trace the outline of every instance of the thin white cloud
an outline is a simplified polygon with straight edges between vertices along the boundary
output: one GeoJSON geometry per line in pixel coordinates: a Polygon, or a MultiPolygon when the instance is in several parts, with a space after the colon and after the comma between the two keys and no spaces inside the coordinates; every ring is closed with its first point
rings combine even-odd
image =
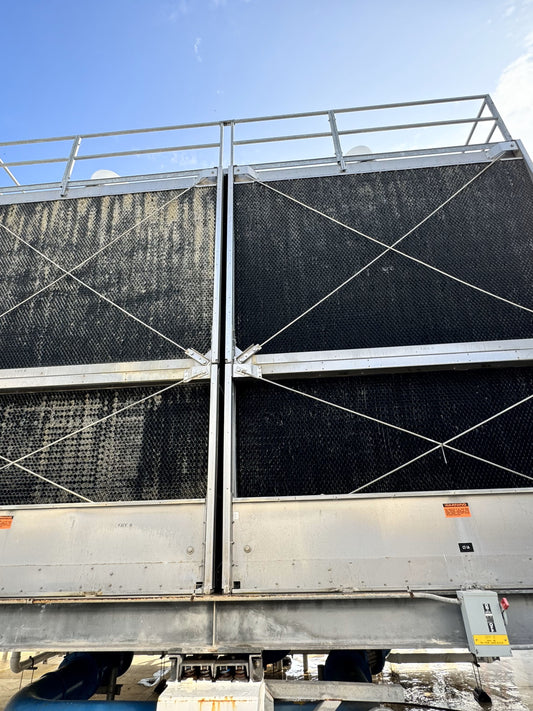
{"type": "Polygon", "coordinates": [[[493,96],[495,103],[511,133],[514,138],[522,139],[529,153],[533,153],[533,31],[526,38],[523,53],[515,60],[505,68],[500,77],[493,96]]]}
{"type": "Polygon", "coordinates": [[[201,37],[197,37],[194,43],[193,47],[195,56],[198,62],[202,62],[202,57],[200,53],[200,46],[202,41],[201,37]]]}
{"type": "Polygon", "coordinates": [[[180,18],[188,14],[189,12],[189,6],[187,0],[179,0],[174,6],[170,12],[168,18],[170,22],[176,22],[180,18]]]}

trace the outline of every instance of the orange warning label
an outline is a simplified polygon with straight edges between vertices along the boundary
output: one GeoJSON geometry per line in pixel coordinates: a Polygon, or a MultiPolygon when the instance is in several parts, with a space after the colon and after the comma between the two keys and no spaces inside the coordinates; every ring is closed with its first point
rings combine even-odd
{"type": "Polygon", "coordinates": [[[8,529],[12,526],[13,516],[0,516],[0,529],[8,529]]]}
{"type": "Polygon", "coordinates": [[[443,504],[445,516],[449,518],[466,517],[471,517],[471,515],[468,503],[446,503],[443,504]]]}

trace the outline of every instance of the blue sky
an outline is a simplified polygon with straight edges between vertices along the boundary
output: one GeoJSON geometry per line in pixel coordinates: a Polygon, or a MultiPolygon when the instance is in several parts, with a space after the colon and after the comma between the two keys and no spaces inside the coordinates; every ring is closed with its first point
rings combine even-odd
{"type": "MultiPolygon", "coordinates": [[[[3,0],[2,11],[3,78],[0,141],[36,137],[225,119],[229,118],[491,92],[516,136],[524,138],[533,151],[533,0],[90,0],[3,0]]],[[[0,147],[0,158],[10,158],[0,147]]]]}

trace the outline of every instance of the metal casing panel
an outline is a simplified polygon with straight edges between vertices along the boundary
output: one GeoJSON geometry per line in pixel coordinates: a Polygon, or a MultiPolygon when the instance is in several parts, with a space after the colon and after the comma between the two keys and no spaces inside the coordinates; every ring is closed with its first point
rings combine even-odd
{"type": "Polygon", "coordinates": [[[14,516],[10,528],[0,531],[0,597],[137,596],[192,594],[204,579],[204,502],[191,501],[171,504],[95,507],[66,507],[8,510],[2,510],[0,516],[14,516]]]}
{"type": "Polygon", "coordinates": [[[469,493],[454,495],[371,497],[340,499],[276,500],[235,501],[233,508],[233,584],[243,592],[294,592],[422,590],[454,591],[463,586],[476,586],[495,589],[527,589],[533,587],[530,541],[533,535],[531,512],[533,493],[469,493]],[[460,516],[448,516],[444,504],[469,504],[460,516]]]}

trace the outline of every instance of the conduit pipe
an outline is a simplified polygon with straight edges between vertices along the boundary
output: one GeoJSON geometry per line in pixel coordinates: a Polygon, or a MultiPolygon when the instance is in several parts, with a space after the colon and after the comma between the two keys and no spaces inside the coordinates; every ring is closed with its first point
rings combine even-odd
{"type": "Polygon", "coordinates": [[[10,668],[13,673],[20,673],[25,670],[50,658],[58,654],[55,652],[43,652],[29,657],[21,662],[20,660],[21,656],[21,652],[12,652],[10,658],[10,668]]]}
{"type": "Polygon", "coordinates": [[[122,711],[156,711],[156,701],[89,701],[88,699],[95,694],[99,687],[107,683],[113,670],[117,668],[118,676],[129,668],[133,657],[132,653],[73,653],[67,655],[58,669],[45,675],[33,683],[19,691],[7,704],[5,711],[109,711],[113,708],[122,711]]]}

